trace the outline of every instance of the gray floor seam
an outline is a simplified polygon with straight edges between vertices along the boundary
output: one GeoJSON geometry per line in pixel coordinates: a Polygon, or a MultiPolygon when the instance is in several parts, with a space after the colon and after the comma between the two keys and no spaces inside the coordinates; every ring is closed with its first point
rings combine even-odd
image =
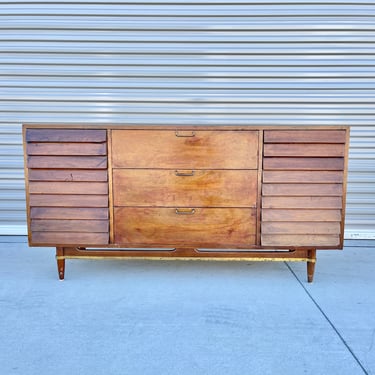
{"type": "Polygon", "coordinates": [[[307,289],[303,283],[298,277],[294,271],[287,262],[284,262],[287,267],[296,279],[297,281],[304,290],[307,295],[331,327],[354,359],[360,367],[365,375],[370,375],[361,362],[350,347],[346,341],[324,311],[323,310],[307,289]]]}

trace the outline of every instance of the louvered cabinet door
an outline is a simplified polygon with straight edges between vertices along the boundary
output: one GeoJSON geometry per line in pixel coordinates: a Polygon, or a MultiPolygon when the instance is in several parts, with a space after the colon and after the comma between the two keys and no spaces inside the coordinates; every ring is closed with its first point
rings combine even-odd
{"type": "Polygon", "coordinates": [[[347,130],[322,130],[264,130],[262,191],[261,232],[261,246],[283,246],[290,247],[308,246],[323,248],[342,247],[345,196],[344,173],[345,167],[347,130]]]}
{"type": "Polygon", "coordinates": [[[107,130],[94,129],[26,128],[24,132],[27,191],[29,238],[30,244],[42,246],[53,245],[104,245],[109,243],[109,235],[107,149],[107,130]]]}

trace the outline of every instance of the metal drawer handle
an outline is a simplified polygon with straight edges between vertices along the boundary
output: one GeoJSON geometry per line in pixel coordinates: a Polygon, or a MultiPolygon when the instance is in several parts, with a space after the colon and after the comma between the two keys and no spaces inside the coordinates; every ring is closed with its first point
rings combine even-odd
{"type": "Polygon", "coordinates": [[[177,129],[175,132],[176,137],[195,137],[195,133],[196,132],[192,131],[188,133],[184,132],[186,133],[180,133],[177,129]]]}
{"type": "Polygon", "coordinates": [[[175,173],[176,176],[194,176],[195,173],[194,170],[187,172],[180,171],[176,170],[175,173]]]}
{"type": "Polygon", "coordinates": [[[179,215],[193,215],[195,213],[195,209],[194,208],[190,209],[180,209],[176,208],[175,213],[179,215]]]}

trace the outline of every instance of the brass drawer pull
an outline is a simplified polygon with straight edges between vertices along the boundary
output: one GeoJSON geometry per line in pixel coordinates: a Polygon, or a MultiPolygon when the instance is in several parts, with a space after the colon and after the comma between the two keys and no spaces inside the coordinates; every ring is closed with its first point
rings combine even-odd
{"type": "Polygon", "coordinates": [[[195,209],[194,208],[190,209],[180,209],[176,208],[175,213],[178,215],[193,215],[195,213],[195,209]]]}
{"type": "Polygon", "coordinates": [[[194,131],[188,132],[183,132],[185,133],[179,132],[177,129],[175,132],[176,137],[195,137],[195,133],[194,131]]]}
{"type": "Polygon", "coordinates": [[[195,173],[194,170],[190,171],[186,171],[186,172],[176,170],[175,173],[176,176],[194,176],[195,173]]]}

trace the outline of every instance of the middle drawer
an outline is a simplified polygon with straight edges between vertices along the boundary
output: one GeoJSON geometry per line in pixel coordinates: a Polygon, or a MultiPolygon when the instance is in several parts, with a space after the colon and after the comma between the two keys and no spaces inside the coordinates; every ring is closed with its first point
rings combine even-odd
{"type": "Polygon", "coordinates": [[[180,207],[256,207],[257,187],[257,170],[159,170],[137,169],[113,169],[113,196],[114,206],[119,206],[180,207]]]}

